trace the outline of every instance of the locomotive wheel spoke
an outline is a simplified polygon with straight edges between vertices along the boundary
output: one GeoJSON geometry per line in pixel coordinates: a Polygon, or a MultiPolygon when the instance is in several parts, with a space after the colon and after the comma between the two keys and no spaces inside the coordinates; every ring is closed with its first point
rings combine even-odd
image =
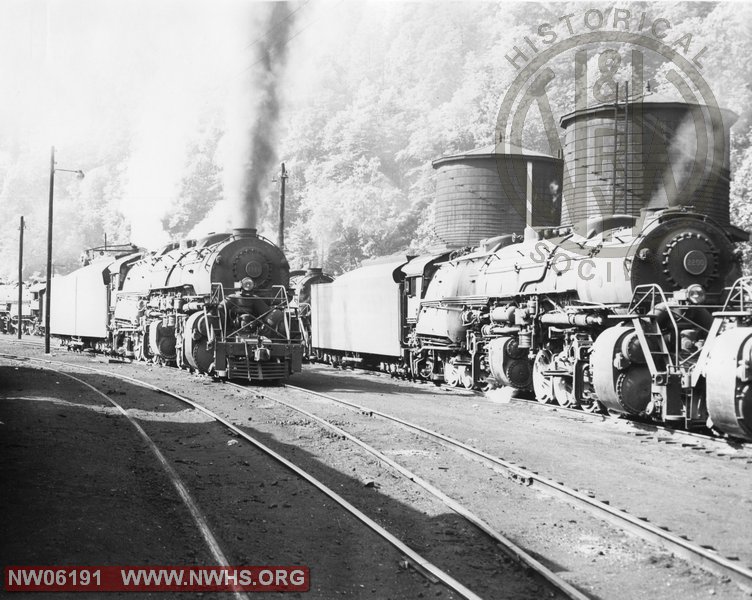
{"type": "Polygon", "coordinates": [[[561,406],[574,408],[580,406],[573,393],[571,381],[569,379],[562,377],[555,377],[553,383],[554,395],[556,400],[561,406]]]}
{"type": "Polygon", "coordinates": [[[603,414],[608,414],[607,410],[598,400],[592,399],[591,401],[584,403],[580,403],[580,408],[585,412],[594,414],[598,413],[603,414]]]}
{"type": "Polygon", "coordinates": [[[552,403],[554,399],[553,383],[551,378],[542,373],[551,366],[551,353],[545,349],[541,349],[536,356],[533,367],[533,387],[536,400],[541,403],[552,403]]]}
{"type": "Polygon", "coordinates": [[[459,384],[459,375],[456,368],[450,363],[447,360],[444,364],[444,376],[446,384],[453,387],[457,387],[459,384]]]}

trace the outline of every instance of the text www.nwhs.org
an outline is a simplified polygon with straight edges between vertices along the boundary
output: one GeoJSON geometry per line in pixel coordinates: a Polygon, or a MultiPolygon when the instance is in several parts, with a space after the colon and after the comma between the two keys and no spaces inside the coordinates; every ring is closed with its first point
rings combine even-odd
{"type": "Polygon", "coordinates": [[[229,567],[209,566],[101,566],[94,567],[29,566],[5,567],[4,586],[6,592],[46,591],[51,592],[120,592],[169,591],[212,592],[253,591],[298,592],[308,591],[310,584],[310,571],[308,567],[274,566],[233,566],[229,567]]]}

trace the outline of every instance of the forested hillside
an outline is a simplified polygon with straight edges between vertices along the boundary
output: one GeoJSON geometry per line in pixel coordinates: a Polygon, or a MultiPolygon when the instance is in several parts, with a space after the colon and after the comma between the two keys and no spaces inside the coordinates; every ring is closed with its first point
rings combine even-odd
{"type": "MultiPolygon", "coordinates": [[[[472,2],[311,2],[289,6],[296,13],[288,34],[286,66],[276,82],[279,107],[274,164],[285,161],[288,172],[286,251],[294,268],[319,265],[336,274],[369,257],[429,247],[434,241],[430,227],[433,186],[432,158],[493,143],[500,102],[517,72],[506,57],[543,23],[557,23],[562,15],[581,15],[591,6],[604,11],[615,8],[612,4],[472,2]]],[[[92,108],[103,121],[87,135],[74,136],[59,161],[88,173],[83,183],[61,175],[56,186],[56,264],[60,272],[74,268],[82,248],[101,244],[105,233],[111,242],[133,241],[147,247],[225,224],[220,209],[228,196],[226,170],[233,151],[228,130],[233,126],[223,94],[232,93],[231,85],[218,94],[205,94],[198,74],[216,75],[208,58],[205,64],[191,65],[189,83],[176,76],[162,84],[175,87],[191,101],[166,117],[139,118],[140,113],[115,94],[92,100],[92,108]],[[162,190],[147,189],[156,171],[174,174],[162,190]]],[[[752,229],[752,123],[751,8],[745,3],[623,3],[618,8],[670,21],[670,41],[692,33],[692,49],[708,48],[702,55],[702,73],[721,104],[741,114],[732,131],[732,212],[738,225],[752,229]]],[[[43,271],[50,150],[25,138],[22,127],[0,139],[0,202],[1,209],[0,276],[11,277],[15,268],[18,215],[25,214],[29,226],[25,272],[43,271]]],[[[258,173],[265,202],[257,223],[261,232],[276,241],[277,172],[258,173]]],[[[554,80],[547,90],[556,119],[573,107],[572,81],[554,80]]],[[[124,66],[122,86],[136,85],[140,80],[124,66]]],[[[247,35],[248,42],[262,38],[269,30],[263,25],[247,35]]],[[[252,56],[237,60],[242,69],[256,67],[252,56]]],[[[156,77],[144,91],[145,97],[161,83],[156,77]]],[[[660,81],[660,67],[647,76],[660,81]]],[[[195,57],[212,51],[208,44],[195,57]]],[[[14,121],[5,111],[3,124],[14,121]]],[[[104,78],[119,81],[111,72],[104,78]]]]}

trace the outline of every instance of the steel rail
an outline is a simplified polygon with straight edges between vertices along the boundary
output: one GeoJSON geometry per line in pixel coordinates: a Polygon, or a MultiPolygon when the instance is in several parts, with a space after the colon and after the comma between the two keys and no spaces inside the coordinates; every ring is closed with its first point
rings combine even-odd
{"type": "MultiPolygon", "coordinates": [[[[531,569],[545,579],[568,598],[575,600],[590,600],[590,596],[586,595],[564,580],[507,537],[494,529],[491,525],[412,471],[401,465],[364,441],[336,425],[306,410],[271,395],[265,391],[261,392],[254,390],[257,395],[267,398],[301,414],[315,421],[324,427],[346,438],[391,467],[406,478],[418,485],[440,500],[448,507],[471,523],[502,546],[511,558],[531,569]]],[[[236,384],[228,384],[245,392],[250,390],[246,387],[236,384]]]]}
{"type": "MultiPolygon", "coordinates": [[[[467,600],[483,600],[478,595],[415,551],[326,485],[307,472],[221,416],[200,404],[179,394],[132,377],[86,366],[30,357],[24,357],[29,361],[45,364],[52,364],[77,369],[82,369],[102,375],[111,376],[130,382],[172,397],[204,413],[275,460],[312,485],[335,502],[406,556],[417,566],[416,571],[424,575],[428,573],[467,600]]],[[[0,355],[11,360],[18,360],[18,356],[0,355]]]]}
{"type": "Polygon", "coordinates": [[[503,459],[496,457],[453,438],[381,411],[362,406],[352,402],[297,386],[286,384],[287,388],[314,395],[339,404],[398,423],[407,428],[438,440],[453,448],[461,450],[503,469],[507,473],[514,478],[532,485],[536,485],[560,497],[619,528],[630,532],[646,540],[659,545],[681,557],[723,577],[728,577],[747,592],[752,594],[752,570],[738,564],[732,560],[650,523],[623,510],[614,508],[608,504],[554,480],[541,476],[534,472],[503,459]]]}
{"type": "MultiPolygon", "coordinates": [[[[707,570],[735,581],[745,592],[752,593],[752,569],[744,567],[712,550],[703,547],[620,509],[615,509],[605,502],[598,500],[567,486],[503,459],[498,458],[450,437],[409,422],[392,415],[308,389],[286,384],[288,388],[315,395],[334,402],[396,422],[408,428],[439,440],[449,446],[463,451],[501,468],[514,479],[537,485],[567,500],[617,527],[663,547],[678,556],[701,566],[707,570]]],[[[81,366],[85,369],[111,375],[156,389],[153,385],[130,377],[81,366]]],[[[686,433],[714,443],[715,438],[702,436],[698,434],[667,429],[671,433],[686,433]]],[[[570,409],[574,414],[587,415],[591,413],[570,409]]],[[[53,363],[55,361],[28,358],[33,361],[53,363]]],[[[566,408],[554,405],[544,405],[559,409],[566,408]]],[[[60,361],[60,365],[73,366],[60,361]]],[[[719,440],[715,443],[726,443],[719,440]]]]}
{"type": "Polygon", "coordinates": [[[752,451],[752,443],[743,440],[729,439],[686,430],[667,427],[658,423],[654,423],[637,420],[628,415],[608,414],[597,412],[589,412],[581,409],[550,403],[545,403],[532,399],[517,397],[514,401],[526,406],[536,406],[542,409],[554,409],[560,412],[619,425],[629,428],[628,432],[638,434],[650,432],[650,434],[671,436],[678,439],[655,438],[657,441],[678,443],[684,437],[688,446],[696,446],[701,443],[711,444],[722,449],[727,448],[744,451],[752,451]]]}
{"type": "MultiPolygon", "coordinates": [[[[188,490],[182,479],[169,462],[156,444],[136,420],[116,401],[108,395],[87,382],[77,377],[59,369],[49,369],[54,372],[69,378],[83,385],[88,388],[111,404],[120,414],[126,418],[149,448],[158,461],[189,512],[201,534],[213,558],[222,568],[231,566],[217,539],[211,530],[207,519],[188,490]]],[[[249,600],[249,595],[235,590],[234,595],[237,600],[249,600]]]]}
{"type": "MultiPolygon", "coordinates": [[[[617,423],[632,427],[637,430],[643,429],[650,430],[658,434],[662,433],[680,438],[692,439],[724,448],[730,447],[735,450],[743,450],[752,452],[752,443],[743,440],[729,439],[686,430],[667,427],[658,423],[650,423],[634,419],[630,415],[606,414],[597,411],[591,412],[583,409],[552,403],[540,402],[534,398],[528,398],[520,396],[512,397],[512,402],[524,405],[538,406],[544,409],[551,409],[604,422],[617,423]]],[[[452,386],[442,383],[436,387],[451,392],[464,392],[468,395],[488,399],[485,392],[460,386],[452,386]]],[[[670,441],[664,439],[659,441],[670,441]]]]}
{"type": "MultiPolygon", "coordinates": [[[[663,433],[667,435],[692,439],[724,448],[730,447],[735,450],[752,451],[752,443],[741,440],[731,440],[706,434],[667,427],[656,423],[650,423],[636,420],[627,415],[604,414],[599,412],[592,412],[552,403],[544,403],[533,399],[521,397],[516,397],[511,400],[520,404],[537,406],[588,418],[595,420],[599,419],[603,422],[620,423],[638,430],[642,429],[649,430],[658,434],[663,433]]],[[[485,397],[485,393],[480,391],[461,387],[439,384],[439,389],[455,392],[461,392],[478,397],[485,397]]],[[[8,340],[15,344],[26,344],[40,347],[43,343],[27,339],[23,340],[8,340]]],[[[665,442],[674,440],[655,440],[665,442]]]]}

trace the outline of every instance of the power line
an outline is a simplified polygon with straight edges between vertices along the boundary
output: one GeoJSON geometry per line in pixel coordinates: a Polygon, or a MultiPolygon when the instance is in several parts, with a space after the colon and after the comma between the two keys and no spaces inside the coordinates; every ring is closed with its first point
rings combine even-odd
{"type": "Polygon", "coordinates": [[[242,51],[248,49],[257,44],[269,35],[273,31],[278,28],[281,24],[288,20],[305,6],[310,3],[310,0],[305,0],[298,8],[293,11],[289,12],[286,16],[270,27],[265,33],[255,40],[251,42],[242,49],[242,51]]]}
{"type": "MultiPolygon", "coordinates": [[[[285,44],[289,43],[300,35],[311,26],[321,21],[324,17],[322,17],[313,20],[299,30],[293,35],[286,39],[281,43],[285,44]]],[[[233,78],[239,77],[263,61],[265,58],[263,56],[256,61],[233,76],[233,78]]],[[[342,4],[346,0],[341,0],[335,4],[333,8],[335,8],[342,4]]],[[[262,39],[267,36],[262,36],[262,39]]]]}

